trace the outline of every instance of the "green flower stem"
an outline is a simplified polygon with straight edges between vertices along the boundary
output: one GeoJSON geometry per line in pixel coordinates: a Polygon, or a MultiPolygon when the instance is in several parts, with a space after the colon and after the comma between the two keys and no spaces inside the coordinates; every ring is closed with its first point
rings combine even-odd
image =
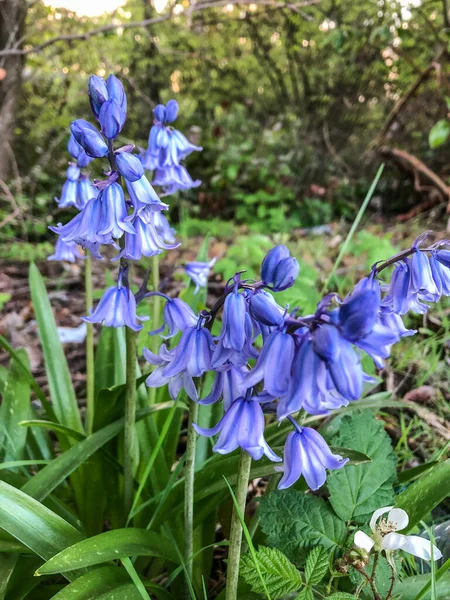
{"type": "MultiPolygon", "coordinates": [[[[86,430],[88,435],[92,434],[93,430],[94,416],[94,336],[93,324],[87,323],[86,350],[86,377],[87,381],[86,386],[86,430]]],[[[92,267],[92,258],[90,252],[86,249],[85,270],[85,291],[86,315],[89,316],[93,306],[93,290],[92,267]]]]}
{"type": "MultiPolygon", "coordinates": [[[[153,291],[158,291],[160,283],[160,266],[159,255],[154,255],[152,258],[152,287],[153,291]]],[[[161,296],[152,296],[152,313],[151,317],[153,326],[152,328],[156,329],[159,325],[161,309],[161,296]]],[[[160,341],[160,336],[154,334],[151,338],[150,350],[155,354],[158,354],[158,352],[160,341]]],[[[154,386],[148,389],[148,404],[153,405],[156,400],[156,394],[157,390],[154,386]]]]}
{"type": "Polygon", "coordinates": [[[126,382],[125,405],[124,449],[124,515],[126,520],[133,504],[133,461],[135,449],[136,432],[135,425],[136,401],[136,363],[137,359],[136,340],[136,332],[126,326],[126,382]]]}
{"type": "Polygon", "coordinates": [[[194,553],[193,529],[194,511],[194,485],[196,444],[197,434],[192,426],[198,419],[199,404],[190,399],[189,406],[188,427],[186,453],[185,480],[184,511],[184,530],[185,538],[184,557],[186,569],[185,573],[186,577],[185,594],[187,600],[191,599],[190,584],[192,582],[193,568],[193,564],[192,557],[194,553]]]}
{"type": "Polygon", "coordinates": [[[238,470],[235,495],[237,504],[233,510],[231,525],[229,550],[227,568],[227,580],[225,600],[236,600],[237,596],[239,569],[239,565],[241,553],[242,537],[242,528],[239,511],[243,517],[245,510],[252,457],[242,449],[240,459],[238,470]],[[238,513],[237,506],[240,508],[238,513]]]}

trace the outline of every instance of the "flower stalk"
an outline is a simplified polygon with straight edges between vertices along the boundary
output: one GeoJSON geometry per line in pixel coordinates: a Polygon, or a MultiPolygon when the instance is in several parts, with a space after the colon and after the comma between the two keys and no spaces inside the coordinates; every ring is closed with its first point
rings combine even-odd
{"type": "Polygon", "coordinates": [[[233,509],[231,522],[230,539],[228,558],[227,575],[226,600],[236,600],[237,596],[239,569],[242,541],[243,530],[239,513],[244,516],[252,457],[245,451],[241,450],[240,460],[238,470],[235,496],[236,500],[236,504],[233,509]]]}
{"type": "MultiPolygon", "coordinates": [[[[94,415],[95,408],[94,403],[94,337],[93,324],[87,322],[86,351],[86,377],[87,381],[86,386],[86,427],[87,435],[91,435],[93,431],[94,415]]],[[[86,314],[90,316],[93,306],[93,291],[92,268],[92,258],[90,252],[86,249],[85,270],[85,292],[86,314]]]]}
{"type": "MultiPolygon", "coordinates": [[[[152,258],[152,284],[153,292],[158,292],[160,284],[160,266],[159,255],[155,254],[152,258]]],[[[154,325],[159,324],[161,309],[161,298],[158,294],[152,295],[152,322],[154,325]]],[[[155,335],[151,338],[151,351],[155,354],[157,354],[160,341],[159,337],[155,335]]],[[[156,398],[156,388],[150,387],[148,391],[148,405],[154,405],[156,398]]]]}
{"type": "Polygon", "coordinates": [[[133,502],[133,463],[136,435],[135,424],[136,402],[136,332],[126,326],[126,384],[125,407],[124,446],[124,514],[126,519],[131,509],[133,502]]]}
{"type": "Polygon", "coordinates": [[[189,583],[192,582],[193,570],[193,562],[192,558],[194,550],[194,536],[193,531],[194,509],[194,494],[195,464],[196,444],[197,434],[193,426],[198,418],[199,406],[197,402],[190,400],[189,404],[188,427],[186,453],[185,480],[184,511],[184,529],[185,539],[184,556],[186,571],[185,570],[186,580],[185,591],[186,599],[190,600],[191,596],[189,583]]]}

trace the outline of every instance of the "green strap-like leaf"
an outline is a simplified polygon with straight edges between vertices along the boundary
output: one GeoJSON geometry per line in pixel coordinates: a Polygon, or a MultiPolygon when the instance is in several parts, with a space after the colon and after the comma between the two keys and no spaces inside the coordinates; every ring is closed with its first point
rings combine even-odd
{"type": "Polygon", "coordinates": [[[38,555],[47,560],[52,556],[65,548],[82,540],[82,534],[63,519],[25,493],[0,480],[0,527],[9,533],[38,555]]]}
{"type": "MultiPolygon", "coordinates": [[[[0,411],[0,436],[1,444],[5,449],[3,456],[3,460],[8,461],[20,460],[24,458],[24,451],[27,435],[27,431],[18,424],[29,415],[30,396],[30,384],[27,375],[23,370],[22,365],[13,358],[11,361],[6,382],[5,383],[0,411]]],[[[29,361],[27,353],[24,349],[18,349],[17,353],[23,365],[29,368],[29,361]]]]}
{"type": "Polygon", "coordinates": [[[132,556],[150,556],[162,558],[178,564],[178,557],[170,540],[156,533],[133,528],[108,531],[82,541],[64,550],[46,562],[38,571],[38,575],[61,573],[99,564],[120,558],[132,556]]]}
{"type": "Polygon", "coordinates": [[[409,517],[409,523],[407,528],[401,532],[406,533],[412,529],[423,519],[441,502],[450,494],[450,459],[438,464],[424,474],[397,497],[396,503],[396,507],[401,508],[407,512],[409,517]]]}
{"type": "Polygon", "coordinates": [[[45,362],[51,396],[56,417],[60,423],[81,432],[83,428],[69,369],[58,334],[56,324],[43,279],[35,264],[30,264],[29,280],[32,300],[38,326],[45,362]]]}
{"type": "MultiPolygon", "coordinates": [[[[112,566],[104,566],[87,573],[78,578],[75,582],[68,585],[54,596],[51,600],[90,600],[99,598],[102,594],[112,593],[112,591],[125,585],[130,585],[130,579],[125,570],[112,566]]],[[[141,598],[135,589],[137,595],[132,598],[141,598]]]]}

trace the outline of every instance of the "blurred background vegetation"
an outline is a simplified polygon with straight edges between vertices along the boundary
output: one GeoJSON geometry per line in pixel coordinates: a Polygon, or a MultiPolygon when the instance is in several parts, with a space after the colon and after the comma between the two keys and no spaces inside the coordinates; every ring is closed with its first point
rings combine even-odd
{"type": "Polygon", "coordinates": [[[450,195],[448,149],[450,97],[449,59],[449,0],[295,0],[291,3],[274,0],[237,1],[133,0],[104,3],[105,14],[87,17],[84,13],[98,12],[102,3],[79,0],[0,0],[0,239],[25,238],[31,241],[50,239],[46,228],[55,218],[54,196],[60,194],[69,158],[66,149],[70,120],[90,117],[86,95],[88,75],[114,73],[123,80],[129,99],[129,118],[121,140],[145,147],[155,105],[175,97],[181,105],[178,127],[205,150],[187,161],[192,176],[203,180],[203,186],[171,201],[173,218],[183,220],[186,234],[201,234],[226,220],[262,232],[284,232],[326,224],[342,217],[352,219],[381,161],[388,165],[372,205],[385,216],[403,215],[420,202],[424,209],[440,203],[443,215],[450,195]],[[156,18],[159,22],[140,27],[136,22],[156,18]],[[103,32],[81,39],[82,35],[104,27],[103,32]],[[57,6],[65,3],[79,12],[57,6]]]}

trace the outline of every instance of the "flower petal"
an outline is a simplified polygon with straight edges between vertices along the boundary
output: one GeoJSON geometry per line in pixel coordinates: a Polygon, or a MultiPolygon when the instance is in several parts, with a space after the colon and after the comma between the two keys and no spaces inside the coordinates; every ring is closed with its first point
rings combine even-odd
{"type": "Polygon", "coordinates": [[[354,538],[354,543],[357,547],[362,549],[369,553],[375,544],[374,540],[365,533],[359,530],[355,533],[354,538]]]}

